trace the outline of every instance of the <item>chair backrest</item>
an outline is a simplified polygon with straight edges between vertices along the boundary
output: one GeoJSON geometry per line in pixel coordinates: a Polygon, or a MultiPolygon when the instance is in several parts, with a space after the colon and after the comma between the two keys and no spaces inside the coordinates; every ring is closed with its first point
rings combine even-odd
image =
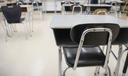
{"type": "Polygon", "coordinates": [[[78,13],[82,14],[83,8],[84,6],[79,3],[77,3],[72,5],[71,4],[72,14],[76,13],[74,12],[80,12],[78,13]]]}
{"type": "Polygon", "coordinates": [[[40,2],[33,2],[33,6],[42,6],[42,3],[40,2]]]}
{"type": "Polygon", "coordinates": [[[21,13],[21,7],[18,5],[14,5],[10,6],[3,6],[1,7],[3,14],[5,17],[8,23],[20,23],[21,13]]]}
{"type": "MultiPolygon", "coordinates": [[[[118,24],[114,24],[108,23],[100,24],[96,23],[98,24],[80,24],[73,27],[70,32],[70,36],[72,40],[73,41],[77,43],[78,44],[79,44],[82,34],[84,31],[90,28],[107,28],[111,29],[112,33],[112,40],[113,42],[116,38],[118,34],[119,30],[119,28],[120,28],[118,24]]],[[[82,45],[96,45],[94,46],[101,45],[106,45],[108,41],[107,42],[108,38],[108,32],[90,32],[88,33],[87,33],[84,39],[84,44],[82,45]]]]}
{"type": "Polygon", "coordinates": [[[91,2],[89,3],[94,4],[98,4],[98,0],[91,0],[91,2]]]}

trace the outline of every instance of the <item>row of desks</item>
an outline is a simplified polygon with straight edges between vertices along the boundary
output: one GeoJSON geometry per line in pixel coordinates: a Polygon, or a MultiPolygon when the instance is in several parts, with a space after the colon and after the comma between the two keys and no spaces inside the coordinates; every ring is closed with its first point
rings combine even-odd
{"type": "MultiPolygon", "coordinates": [[[[72,6],[74,6],[74,3],[77,3],[82,6],[82,10],[85,11],[87,11],[87,13],[91,13],[91,11],[95,11],[97,9],[102,9],[100,8],[107,9],[107,11],[111,11],[110,10],[113,5],[114,4],[119,7],[123,4],[125,4],[125,2],[120,0],[108,0],[102,3],[96,4],[90,4],[88,1],[83,3],[83,2],[78,1],[72,2],[74,1],[68,2],[62,1],[61,4],[64,9],[65,6],[65,11],[72,11],[72,6]]],[[[117,10],[120,11],[120,8],[117,10]]],[[[76,6],[77,6],[77,5],[76,4],[76,6]]],[[[64,10],[63,9],[63,11],[64,11],[64,10]]]]}
{"type": "MultiPolygon", "coordinates": [[[[96,10],[94,9],[104,8],[108,10],[109,11],[111,9],[112,5],[106,4],[81,4],[83,5],[79,4],[82,6],[83,11],[89,11],[87,12],[92,11],[96,10]]],[[[73,4],[62,4],[62,7],[65,7],[66,11],[71,11],[72,10],[71,6],[72,8],[73,4]]]]}

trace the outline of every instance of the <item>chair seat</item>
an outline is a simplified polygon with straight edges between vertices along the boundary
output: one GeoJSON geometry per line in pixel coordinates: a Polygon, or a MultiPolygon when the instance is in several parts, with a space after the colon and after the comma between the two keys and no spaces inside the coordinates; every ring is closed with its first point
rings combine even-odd
{"type": "MultiPolygon", "coordinates": [[[[103,66],[105,61],[105,56],[102,51],[101,48],[97,47],[83,47],[82,49],[78,63],[77,67],[78,65],[78,67],[87,66],[103,66]]],[[[65,56],[66,62],[69,67],[73,67],[74,65],[76,55],[77,51],[77,48],[79,47],[63,47],[64,54],[65,56]]]]}

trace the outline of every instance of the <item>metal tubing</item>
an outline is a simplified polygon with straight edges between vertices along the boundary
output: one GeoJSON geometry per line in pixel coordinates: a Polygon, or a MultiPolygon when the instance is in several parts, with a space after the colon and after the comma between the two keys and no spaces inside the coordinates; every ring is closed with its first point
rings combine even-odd
{"type": "Polygon", "coordinates": [[[88,29],[83,32],[81,37],[77,51],[77,52],[74,65],[73,68],[75,70],[77,66],[80,55],[81,50],[83,45],[84,39],[86,34],[90,32],[101,32],[105,31],[109,33],[108,43],[107,46],[108,44],[107,48],[107,52],[105,61],[104,68],[107,68],[107,66],[109,58],[110,50],[111,46],[112,34],[111,30],[107,28],[90,28],[92,29],[88,29]]]}
{"type": "Polygon", "coordinates": [[[62,76],[62,53],[60,45],[58,49],[59,51],[58,50],[59,56],[59,69],[58,67],[59,71],[59,76],[62,76]]]}

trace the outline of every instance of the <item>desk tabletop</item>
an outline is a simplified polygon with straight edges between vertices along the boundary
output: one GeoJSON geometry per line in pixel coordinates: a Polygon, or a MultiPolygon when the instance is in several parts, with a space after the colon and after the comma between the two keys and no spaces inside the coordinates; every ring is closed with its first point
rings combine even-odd
{"type": "MultiPolygon", "coordinates": [[[[80,2],[80,5],[82,5],[86,7],[112,7],[112,5],[104,4],[81,4],[80,2]]],[[[74,4],[72,4],[63,4],[63,6],[70,6],[74,4]]]]}
{"type": "Polygon", "coordinates": [[[87,6],[90,7],[112,7],[112,5],[104,4],[82,4],[87,7],[87,6]]]}
{"type": "Polygon", "coordinates": [[[57,15],[55,16],[54,16],[51,22],[50,27],[54,29],[60,29],[67,28],[71,28],[76,25],[81,24],[96,23],[114,23],[119,24],[121,28],[128,28],[128,20],[120,19],[113,16],[107,15],[57,15]]]}
{"type": "Polygon", "coordinates": [[[118,0],[106,0],[105,3],[117,2],[118,3],[124,3],[126,1],[118,0]]]}

